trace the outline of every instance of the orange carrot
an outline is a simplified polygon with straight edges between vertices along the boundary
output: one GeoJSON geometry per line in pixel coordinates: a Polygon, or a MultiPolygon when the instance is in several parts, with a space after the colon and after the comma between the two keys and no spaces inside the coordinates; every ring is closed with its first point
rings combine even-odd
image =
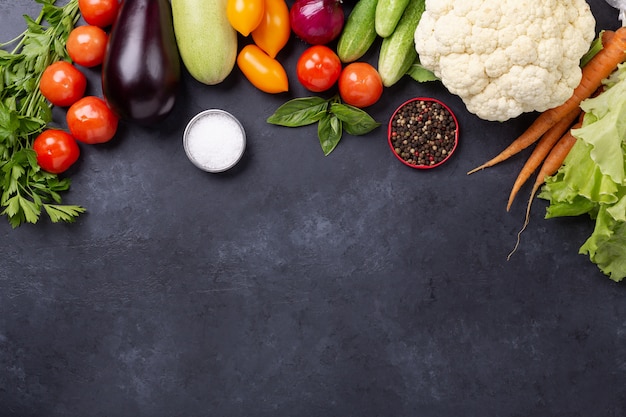
{"type": "MultiPolygon", "coordinates": [[[[514,248],[507,257],[507,261],[516,250],[520,242],[521,235],[529,223],[530,211],[533,200],[537,192],[547,177],[555,174],[562,165],[565,159],[576,142],[576,138],[572,134],[570,128],[559,140],[554,146],[546,157],[544,162],[538,174],[530,195],[527,206],[525,220],[523,226],[517,236],[517,241],[514,248]]],[[[571,129],[579,128],[582,124],[582,121],[578,121],[571,129]]]]}
{"type": "Polygon", "coordinates": [[[498,155],[482,165],[469,171],[468,175],[501,162],[520,152],[537,141],[541,136],[570,112],[579,106],[582,101],[587,98],[597,90],[603,80],[613,72],[618,64],[626,60],[626,27],[619,27],[614,34],[603,36],[603,41],[607,41],[602,48],[582,69],[582,77],[580,82],[569,99],[561,105],[547,110],[540,114],[527,130],[498,155]]]}
{"type": "Polygon", "coordinates": [[[509,211],[513,201],[522,186],[540,165],[557,142],[567,131],[575,121],[581,111],[578,106],[545,133],[539,141],[518,175],[511,191],[507,205],[507,211],[509,211]]]}
{"type": "Polygon", "coordinates": [[[601,41],[604,46],[607,42],[610,42],[612,38],[615,34],[615,32],[611,30],[603,30],[601,33],[601,41]]]}

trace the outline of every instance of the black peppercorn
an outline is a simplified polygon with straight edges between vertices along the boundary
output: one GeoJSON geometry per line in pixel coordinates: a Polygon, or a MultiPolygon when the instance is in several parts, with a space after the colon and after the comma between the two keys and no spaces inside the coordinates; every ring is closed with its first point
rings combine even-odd
{"type": "Polygon", "coordinates": [[[425,99],[415,99],[406,103],[395,112],[390,122],[389,137],[390,144],[397,156],[407,163],[419,167],[430,167],[438,165],[448,158],[456,146],[457,130],[457,124],[454,117],[447,107],[438,102],[425,99]]]}

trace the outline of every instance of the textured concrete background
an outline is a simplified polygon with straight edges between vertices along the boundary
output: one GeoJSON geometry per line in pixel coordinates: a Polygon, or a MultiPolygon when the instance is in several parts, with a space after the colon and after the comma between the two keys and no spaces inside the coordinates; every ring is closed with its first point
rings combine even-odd
{"type": "MultiPolygon", "coordinates": [[[[112,143],[83,148],[80,162],[68,173],[74,182],[64,201],[87,206],[88,212],[72,225],[41,224],[14,229],[0,221],[0,416],[22,417],[93,416],[184,416],[394,416],[401,417],[516,416],[626,416],[626,288],[607,279],[578,250],[593,228],[589,219],[543,220],[544,201],[537,201],[518,253],[506,262],[524,215],[523,198],[507,214],[506,199],[523,157],[470,177],[464,174],[499,151],[529,124],[532,114],[502,124],[478,120],[437,83],[420,85],[407,78],[385,92],[381,101],[367,110],[384,125],[397,105],[419,94],[443,99],[461,120],[461,144],[449,163],[432,171],[414,171],[397,162],[387,146],[384,127],[364,137],[345,136],[332,155],[324,158],[313,127],[292,130],[269,125],[264,120],[288,98],[309,95],[296,83],[294,62],[306,45],[294,40],[279,56],[291,77],[292,93],[273,97],[255,90],[236,69],[221,86],[203,86],[186,75],[174,113],[160,125],[147,129],[123,123],[112,143]],[[249,146],[242,162],[228,174],[212,175],[197,170],[185,157],[181,138],[186,122],[199,111],[216,107],[234,113],[246,128],[249,146]]],[[[36,15],[40,6],[31,0],[0,0],[0,35],[7,40],[23,30],[22,13],[36,15]]],[[[616,28],[616,14],[600,0],[590,1],[601,28],[616,28]]],[[[87,70],[90,93],[99,94],[98,69],[87,70]]],[[[56,119],[63,125],[63,111],[56,109],[56,119]]]]}

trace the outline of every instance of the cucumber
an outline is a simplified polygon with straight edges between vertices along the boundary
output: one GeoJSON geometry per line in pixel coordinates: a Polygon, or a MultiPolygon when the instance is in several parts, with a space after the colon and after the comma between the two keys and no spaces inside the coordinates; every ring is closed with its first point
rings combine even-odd
{"type": "Polygon", "coordinates": [[[223,81],[232,71],[236,62],[238,43],[237,33],[228,20],[226,12],[227,0],[171,0],[174,31],[181,58],[188,72],[197,80],[208,85],[214,85],[223,81]]]}
{"type": "Polygon", "coordinates": [[[375,14],[375,29],[378,35],[384,38],[390,36],[394,31],[402,16],[404,11],[411,0],[379,0],[375,14]]]}
{"type": "Polygon", "coordinates": [[[375,40],[377,35],[374,25],[376,6],[379,0],[359,0],[355,5],[348,17],[346,23],[338,41],[337,48],[337,54],[342,62],[347,63],[355,61],[363,56],[369,49],[375,40]]]}
{"type": "Polygon", "coordinates": [[[417,57],[414,40],[414,34],[418,24],[425,9],[425,0],[411,0],[392,34],[382,40],[379,56],[378,67],[378,71],[381,77],[384,86],[388,87],[398,82],[411,66],[417,57]]]}

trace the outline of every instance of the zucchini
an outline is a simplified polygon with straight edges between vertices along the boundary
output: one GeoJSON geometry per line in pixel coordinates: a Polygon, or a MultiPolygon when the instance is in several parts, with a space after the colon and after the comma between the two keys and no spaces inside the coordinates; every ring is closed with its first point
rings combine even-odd
{"type": "Polygon", "coordinates": [[[347,63],[355,61],[363,56],[369,49],[375,40],[377,35],[374,25],[376,6],[379,0],[359,0],[355,5],[348,17],[346,23],[338,41],[337,48],[337,54],[342,62],[347,63]]]}
{"type": "Polygon", "coordinates": [[[238,49],[238,37],[237,33],[228,20],[226,12],[227,0],[171,0],[174,30],[181,58],[188,72],[197,80],[208,85],[214,85],[223,81],[233,70],[236,60],[238,49]]]}
{"type": "Polygon", "coordinates": [[[425,0],[411,0],[404,12],[393,33],[382,40],[379,56],[378,71],[381,77],[384,86],[388,87],[398,82],[414,62],[417,57],[414,40],[415,31],[425,9],[425,0]]]}
{"type": "Polygon", "coordinates": [[[375,29],[378,35],[384,38],[390,36],[394,31],[402,16],[404,11],[411,0],[379,0],[375,13],[375,29]]]}

